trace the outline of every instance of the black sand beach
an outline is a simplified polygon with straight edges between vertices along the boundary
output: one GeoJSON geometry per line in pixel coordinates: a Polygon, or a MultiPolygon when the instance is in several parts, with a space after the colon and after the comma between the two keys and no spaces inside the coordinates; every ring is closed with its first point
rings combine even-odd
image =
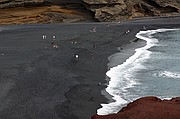
{"type": "Polygon", "coordinates": [[[101,94],[101,90],[105,89],[107,83],[105,74],[108,69],[107,65],[109,56],[119,51],[117,48],[126,44],[135,39],[135,34],[144,28],[142,27],[146,25],[146,29],[171,28],[180,28],[180,18],[178,17],[171,18],[147,19],[118,23],[107,23],[89,23],[67,24],[17,25],[19,26],[0,26],[0,118],[3,119],[90,119],[92,115],[96,114],[96,110],[100,107],[100,103],[106,103],[108,100],[101,94]],[[96,32],[90,32],[91,28],[96,28],[96,32]],[[53,48],[53,44],[58,45],[60,48],[53,48]],[[43,35],[47,35],[47,39],[43,39],[43,35]],[[78,53],[78,61],[74,56],[78,53]],[[130,30],[131,31],[125,35],[126,30],[130,30]],[[56,36],[55,40],[51,37],[54,35],[56,36]]]}

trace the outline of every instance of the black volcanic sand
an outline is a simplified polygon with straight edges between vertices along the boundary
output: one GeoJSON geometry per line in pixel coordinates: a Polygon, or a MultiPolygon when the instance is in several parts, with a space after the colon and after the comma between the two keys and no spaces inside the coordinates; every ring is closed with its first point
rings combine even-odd
{"type": "Polygon", "coordinates": [[[145,24],[147,29],[168,28],[180,27],[180,20],[179,16],[174,18],[156,19],[148,19],[125,22],[119,24],[115,23],[109,23],[109,26],[105,23],[58,24],[40,25],[30,25],[8,26],[1,26],[2,31],[0,33],[0,118],[3,119],[90,119],[92,115],[96,114],[96,110],[100,107],[100,103],[106,103],[108,100],[101,94],[101,90],[106,88],[107,83],[105,74],[107,70],[108,56],[118,52],[117,48],[128,43],[135,38],[135,34],[142,29],[145,24]],[[52,43],[57,44],[60,48],[53,48],[52,43]],[[42,40],[42,34],[46,34],[47,38],[42,40]],[[90,32],[90,29],[95,28],[96,26],[96,32],[90,32]],[[124,32],[129,29],[130,33],[124,35],[124,32]],[[75,58],[75,54],[79,55],[78,62],[75,58]],[[51,37],[56,34],[56,41],[51,37]],[[102,85],[98,85],[99,81],[102,85]]]}

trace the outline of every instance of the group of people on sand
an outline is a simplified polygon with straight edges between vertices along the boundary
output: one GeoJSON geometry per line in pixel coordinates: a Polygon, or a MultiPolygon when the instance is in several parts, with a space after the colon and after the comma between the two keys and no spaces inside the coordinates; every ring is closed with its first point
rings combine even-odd
{"type": "MultiPolygon", "coordinates": [[[[52,42],[51,45],[53,48],[59,48],[59,46],[53,42],[52,42]]],[[[79,59],[79,55],[77,54],[74,55],[76,61],[80,60],[79,59]]],[[[96,32],[96,27],[95,27],[91,29],[90,28],[90,32],[96,32]]],[[[129,29],[125,31],[124,34],[126,34],[130,33],[130,30],[129,29]]],[[[52,39],[53,41],[56,40],[56,36],[54,35],[53,34],[52,39]]],[[[42,36],[44,40],[45,39],[48,37],[45,35],[42,36]]],[[[77,44],[77,41],[72,41],[72,44],[77,44]]],[[[91,54],[91,58],[94,59],[94,54],[91,54]]],[[[147,27],[143,26],[143,29],[146,30],[146,28],[147,27]]],[[[96,45],[93,45],[94,48],[96,48],[96,45]]],[[[109,26],[109,24],[106,24],[106,26],[109,26]]],[[[3,53],[2,55],[4,55],[3,53]]]]}
{"type": "MultiPolygon", "coordinates": [[[[76,61],[80,60],[79,59],[79,55],[77,54],[74,55],[76,61]]],[[[90,32],[96,32],[96,27],[95,27],[91,29],[90,28],[90,32]]],[[[79,42],[75,41],[70,42],[73,44],[77,44],[79,42]]],[[[94,54],[92,52],[91,57],[93,60],[94,58],[94,54]]],[[[93,48],[96,48],[96,45],[93,45],[93,48]]]]}
{"type": "MultiPolygon", "coordinates": [[[[59,48],[59,47],[54,41],[56,40],[56,36],[54,34],[52,37],[53,42],[51,44],[52,47],[55,48],[59,48]]],[[[74,54],[76,55],[74,56],[76,61],[80,60],[79,59],[79,55],[78,54],[74,54]]],[[[47,39],[47,37],[48,36],[44,35],[42,36],[43,40],[47,39]]],[[[72,44],[77,44],[79,42],[75,41],[72,41],[72,44]]],[[[94,58],[94,54],[91,54],[92,60],[94,58]]],[[[96,47],[94,44],[93,47],[96,47]]],[[[92,30],[95,31],[95,30],[96,29],[92,30]]],[[[5,54],[0,54],[3,55],[5,54]]],[[[46,46],[45,48],[47,48],[46,46]]]]}
{"type": "Polygon", "coordinates": [[[90,28],[90,32],[96,32],[96,27],[95,27],[91,29],[90,28]]]}
{"type": "MultiPolygon", "coordinates": [[[[59,48],[59,46],[55,43],[54,42],[56,40],[56,36],[54,34],[52,37],[53,43],[52,41],[51,46],[54,48],[59,48]]],[[[42,36],[43,40],[47,39],[47,37],[48,36],[44,35],[42,36]]]]}

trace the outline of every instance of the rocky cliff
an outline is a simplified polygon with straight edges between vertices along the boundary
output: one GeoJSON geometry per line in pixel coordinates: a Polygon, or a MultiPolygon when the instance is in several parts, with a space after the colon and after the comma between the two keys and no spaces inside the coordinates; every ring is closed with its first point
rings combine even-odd
{"type": "Polygon", "coordinates": [[[0,0],[0,24],[15,24],[44,23],[61,23],[76,22],[81,21],[94,20],[93,15],[95,14],[85,8],[85,5],[83,5],[81,0],[0,0]]]}
{"type": "Polygon", "coordinates": [[[127,105],[127,107],[124,107],[119,113],[115,114],[108,115],[106,116],[102,116],[96,115],[92,116],[92,119],[180,119],[180,112],[179,114],[180,108],[180,97],[174,98],[170,100],[160,100],[159,98],[153,97],[144,97],[146,98],[141,98],[127,105]]]}
{"type": "Polygon", "coordinates": [[[158,16],[176,16],[180,15],[180,0],[83,0],[87,5],[88,6],[87,8],[95,13],[95,18],[99,20],[100,21],[115,21],[124,20],[141,17],[158,16]]]}
{"type": "Polygon", "coordinates": [[[0,0],[0,24],[8,24],[35,23],[39,23],[62,22],[72,22],[92,20],[103,21],[119,21],[142,17],[167,16],[180,16],[180,0],[0,0]]]}

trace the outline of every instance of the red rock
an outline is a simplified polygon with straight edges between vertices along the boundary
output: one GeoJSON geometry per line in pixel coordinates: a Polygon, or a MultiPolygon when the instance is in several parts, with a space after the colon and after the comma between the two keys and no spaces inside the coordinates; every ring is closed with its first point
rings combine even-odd
{"type": "Polygon", "coordinates": [[[180,97],[174,98],[170,100],[162,100],[156,97],[143,97],[145,98],[141,98],[131,103],[130,103],[120,111],[116,114],[104,115],[95,115],[90,119],[180,119],[180,97]]]}

